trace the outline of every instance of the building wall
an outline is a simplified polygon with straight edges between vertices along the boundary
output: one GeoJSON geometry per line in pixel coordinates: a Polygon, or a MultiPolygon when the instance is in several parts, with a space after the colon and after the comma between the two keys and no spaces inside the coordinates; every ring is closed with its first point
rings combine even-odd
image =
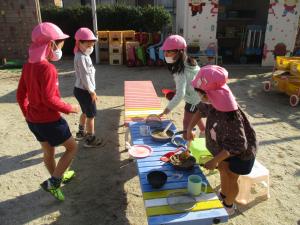
{"type": "Polygon", "coordinates": [[[292,52],[294,48],[297,32],[298,24],[300,9],[300,3],[296,0],[281,0],[277,3],[275,0],[271,0],[270,4],[266,34],[264,49],[264,55],[262,65],[266,66],[270,66],[274,65],[274,60],[276,55],[288,54],[292,52]]]}
{"type": "MultiPolygon", "coordinates": [[[[297,32],[300,10],[300,0],[270,0],[269,8],[268,15],[268,21],[265,34],[265,39],[262,64],[264,66],[270,66],[274,65],[275,57],[277,54],[289,55],[294,49],[297,32]]],[[[209,45],[217,43],[216,34],[218,3],[218,1],[210,0],[193,0],[185,1],[177,0],[177,19],[176,30],[180,35],[180,31],[183,30],[183,35],[189,43],[195,40],[199,40],[201,49],[205,50],[209,45]]],[[[263,12],[259,11],[258,13],[263,15],[263,12]]]]}
{"type": "MultiPolygon", "coordinates": [[[[184,13],[183,20],[184,22],[183,27],[183,34],[188,43],[196,41],[199,41],[201,50],[205,50],[209,47],[216,46],[217,44],[216,34],[217,26],[218,8],[216,7],[219,1],[209,0],[197,0],[199,1],[192,0],[184,1],[184,13]]],[[[182,15],[180,14],[179,20],[182,21],[182,15]]]]}
{"type": "Polygon", "coordinates": [[[26,59],[28,55],[28,47],[31,41],[31,32],[33,27],[37,25],[40,20],[41,22],[39,8],[37,8],[35,0],[16,0],[12,1],[6,0],[0,0],[0,22],[1,26],[0,39],[0,58],[15,59],[26,59]]]}
{"type": "Polygon", "coordinates": [[[184,11],[185,7],[185,1],[179,0],[177,0],[176,3],[176,33],[180,35],[183,35],[184,27],[185,9],[184,11]]]}

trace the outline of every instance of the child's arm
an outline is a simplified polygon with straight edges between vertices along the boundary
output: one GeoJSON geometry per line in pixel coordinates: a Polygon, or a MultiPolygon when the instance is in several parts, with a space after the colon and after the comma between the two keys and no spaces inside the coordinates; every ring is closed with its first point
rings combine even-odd
{"type": "Polygon", "coordinates": [[[46,70],[42,80],[41,79],[42,91],[41,96],[42,100],[48,107],[53,109],[54,110],[67,114],[74,112],[74,108],[71,104],[66,103],[61,99],[58,87],[57,71],[53,68],[50,68],[46,70]]]}
{"type": "Polygon", "coordinates": [[[24,69],[22,71],[21,78],[20,78],[17,90],[17,96],[16,94],[17,100],[17,101],[21,109],[24,116],[25,117],[26,117],[28,104],[29,104],[27,94],[27,90],[25,82],[23,73],[24,69]]]}
{"type": "Polygon", "coordinates": [[[174,97],[172,99],[168,104],[164,112],[168,112],[163,114],[166,114],[174,109],[181,101],[184,97],[186,92],[186,78],[184,74],[177,74],[173,76],[175,77],[174,78],[176,86],[176,93],[174,97]]]}
{"type": "Polygon", "coordinates": [[[79,70],[80,78],[85,89],[91,94],[95,93],[95,89],[94,85],[92,81],[92,76],[91,72],[92,72],[88,67],[87,63],[84,57],[80,57],[77,61],[78,68],[79,70]]]}

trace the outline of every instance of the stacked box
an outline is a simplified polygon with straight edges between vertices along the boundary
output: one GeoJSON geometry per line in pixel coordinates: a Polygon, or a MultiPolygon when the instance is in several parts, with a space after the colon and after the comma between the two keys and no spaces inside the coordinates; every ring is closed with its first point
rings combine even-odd
{"type": "Polygon", "coordinates": [[[110,65],[122,65],[123,63],[123,55],[121,54],[110,54],[109,59],[110,65]]]}
{"type": "Polygon", "coordinates": [[[109,34],[109,61],[111,65],[119,65],[123,64],[123,35],[122,31],[110,31],[109,34]]]}
{"type": "Polygon", "coordinates": [[[123,41],[123,43],[135,41],[135,31],[133,30],[124,30],[126,31],[122,31],[123,41]]]}
{"type": "Polygon", "coordinates": [[[109,31],[98,31],[98,36],[99,44],[101,43],[108,44],[109,42],[109,31]]]}
{"type": "Polygon", "coordinates": [[[99,50],[99,54],[100,62],[103,63],[108,63],[109,61],[109,31],[98,31],[99,50]]]}
{"type": "Polygon", "coordinates": [[[123,38],[122,31],[109,31],[109,44],[122,44],[123,42],[123,38]]]}

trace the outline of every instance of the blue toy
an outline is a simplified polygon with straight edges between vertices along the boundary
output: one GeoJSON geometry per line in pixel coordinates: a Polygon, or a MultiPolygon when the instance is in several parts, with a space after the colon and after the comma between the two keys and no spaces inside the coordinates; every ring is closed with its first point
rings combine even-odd
{"type": "Polygon", "coordinates": [[[162,45],[164,40],[163,38],[163,34],[161,34],[161,37],[159,43],[152,45],[149,46],[146,51],[147,52],[149,57],[147,61],[147,64],[150,66],[157,64],[155,65],[163,65],[164,59],[164,54],[162,50],[160,48],[162,45]]]}

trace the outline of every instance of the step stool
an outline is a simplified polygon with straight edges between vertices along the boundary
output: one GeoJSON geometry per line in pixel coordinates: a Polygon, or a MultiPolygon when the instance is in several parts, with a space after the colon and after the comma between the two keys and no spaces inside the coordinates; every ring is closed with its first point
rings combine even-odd
{"type": "Polygon", "coordinates": [[[270,198],[270,194],[269,187],[270,187],[269,180],[269,170],[265,168],[262,164],[255,160],[254,165],[250,174],[246,175],[241,175],[238,180],[239,190],[239,192],[236,198],[236,202],[240,204],[245,205],[249,203],[249,202],[253,200],[253,196],[251,193],[251,189],[254,184],[262,184],[264,191],[265,192],[260,193],[260,196],[263,197],[270,198]]]}

